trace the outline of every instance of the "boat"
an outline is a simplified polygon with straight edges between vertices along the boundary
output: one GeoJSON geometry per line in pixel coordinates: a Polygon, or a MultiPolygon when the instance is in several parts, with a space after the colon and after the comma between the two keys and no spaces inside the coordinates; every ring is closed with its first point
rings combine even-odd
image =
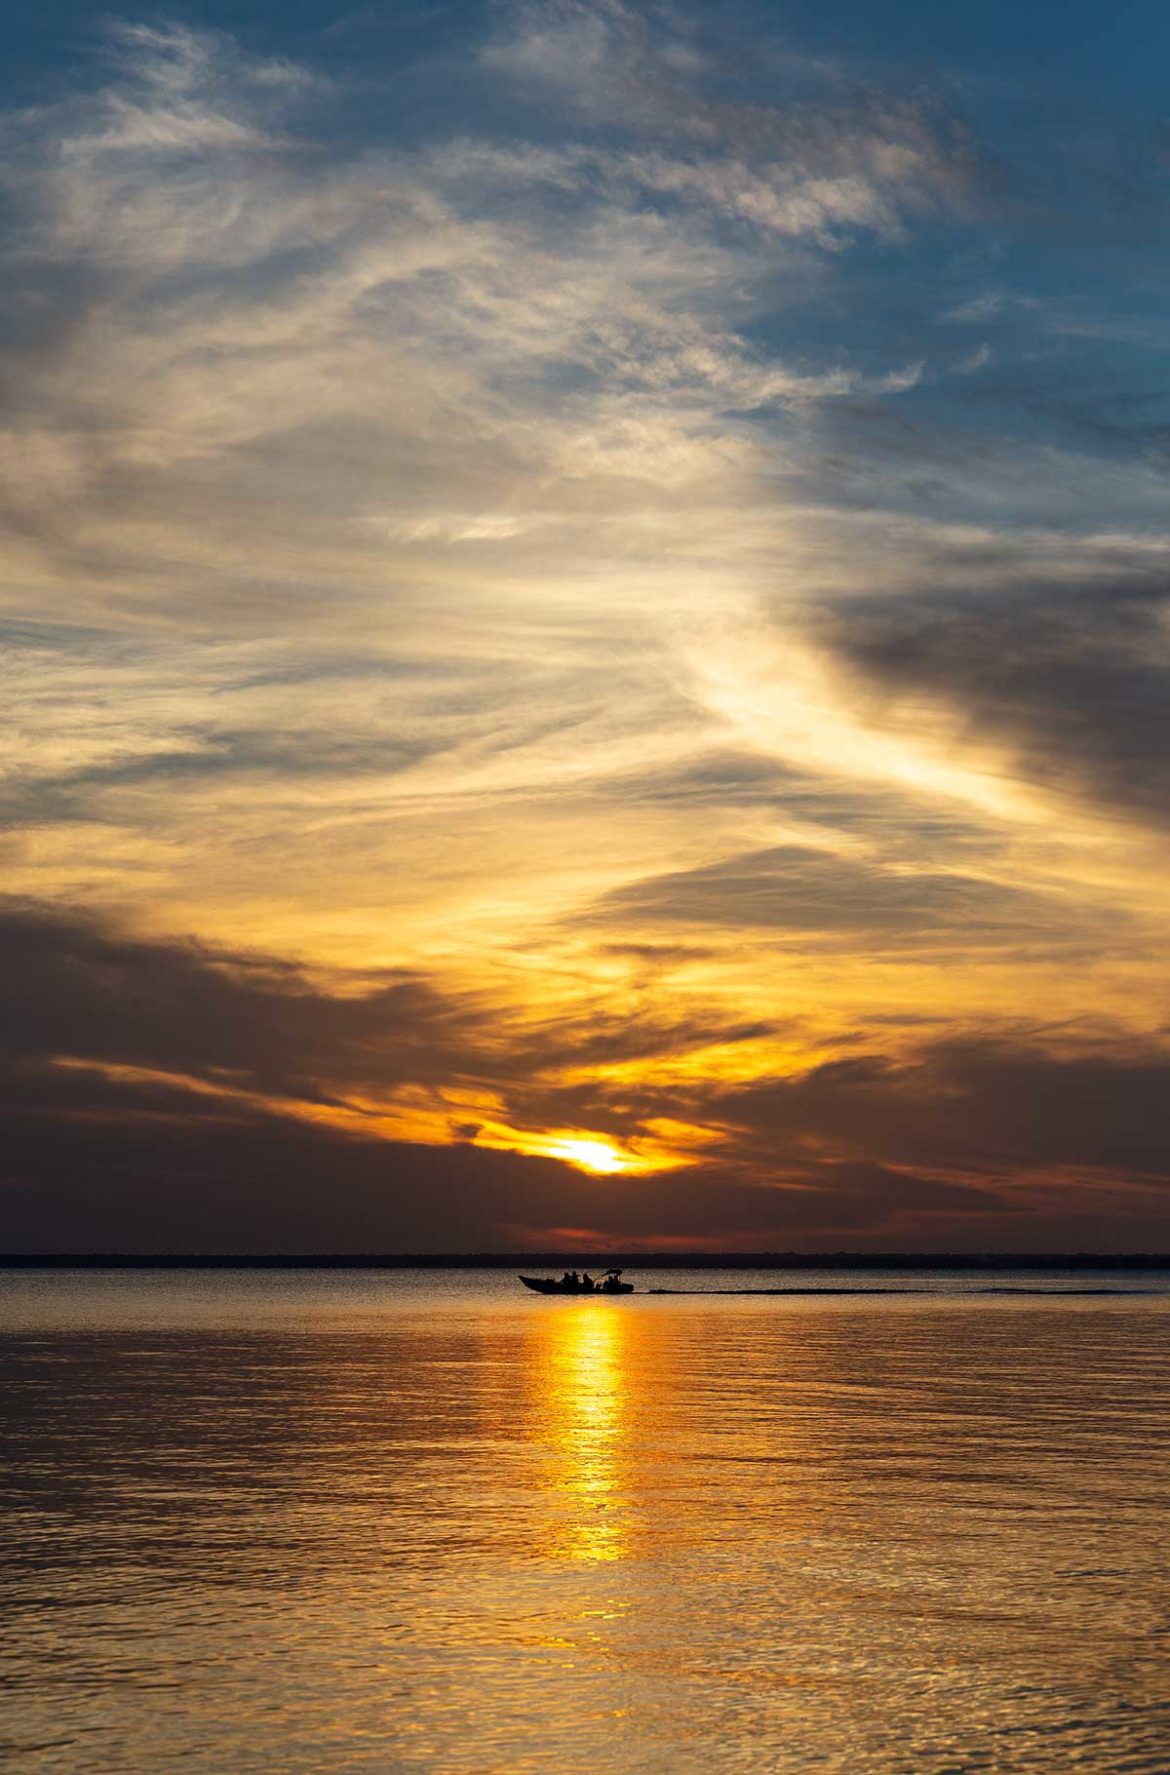
{"type": "Polygon", "coordinates": [[[634,1285],[620,1281],[615,1275],[597,1283],[567,1283],[562,1280],[547,1278],[539,1278],[520,1275],[518,1278],[524,1286],[535,1292],[546,1295],[599,1296],[633,1293],[634,1285]]]}

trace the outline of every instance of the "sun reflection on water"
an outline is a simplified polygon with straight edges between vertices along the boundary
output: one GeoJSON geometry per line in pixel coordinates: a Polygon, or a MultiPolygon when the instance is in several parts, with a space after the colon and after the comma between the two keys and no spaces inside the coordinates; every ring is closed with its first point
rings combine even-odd
{"type": "Polygon", "coordinates": [[[541,1413],[555,1456],[550,1489],[561,1508],[554,1513],[554,1554],[559,1557],[594,1563],[620,1560],[626,1552],[628,1533],[628,1503],[622,1478],[622,1448],[627,1416],[630,1319],[616,1302],[560,1303],[543,1321],[539,1377],[541,1413]]]}

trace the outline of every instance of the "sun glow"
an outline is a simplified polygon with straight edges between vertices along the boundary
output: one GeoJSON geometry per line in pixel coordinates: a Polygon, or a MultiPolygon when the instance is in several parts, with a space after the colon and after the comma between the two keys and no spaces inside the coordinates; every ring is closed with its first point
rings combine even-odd
{"type": "Polygon", "coordinates": [[[560,1139],[547,1148],[549,1156],[563,1159],[580,1168],[600,1174],[618,1174],[630,1168],[629,1159],[602,1140],[577,1138],[560,1139]]]}

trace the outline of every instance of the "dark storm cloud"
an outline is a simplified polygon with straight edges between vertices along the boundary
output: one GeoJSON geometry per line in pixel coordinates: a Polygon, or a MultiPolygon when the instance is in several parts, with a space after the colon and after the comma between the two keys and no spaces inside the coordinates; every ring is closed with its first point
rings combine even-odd
{"type": "Polygon", "coordinates": [[[160,1086],[63,1075],[31,1102],[23,1095],[9,1110],[5,1160],[5,1244],[9,1249],[167,1251],[338,1251],[483,1248],[499,1242],[492,1209],[529,1207],[575,1181],[559,1164],[458,1146],[437,1148],[350,1138],[329,1128],[302,1125],[244,1104],[224,1106],[160,1086]]]}
{"type": "Polygon", "coordinates": [[[90,922],[12,909],[0,919],[0,970],[5,1008],[0,1054],[27,1060],[63,1056],[214,1077],[272,1091],[328,1095],[328,1081],[393,1083],[451,1078],[458,1056],[475,1052],[470,1037],[474,1011],[444,999],[423,980],[410,974],[392,975],[360,997],[335,997],[314,988],[296,968],[272,960],[223,953],[191,943],[146,942],[122,937],[90,922]]]}
{"type": "MultiPolygon", "coordinates": [[[[95,921],[13,906],[0,913],[0,969],[5,1014],[0,1033],[0,1055],[28,1061],[68,1055],[114,1065],[162,1069],[273,1092],[329,1099],[345,1089],[492,1081],[524,1092],[538,1073],[562,1065],[642,1059],[708,1043],[749,1041],[765,1031],[759,1021],[693,1017],[685,1025],[662,1018],[599,1014],[582,1027],[560,1014],[546,1026],[510,1026],[501,1012],[491,1017],[475,997],[444,994],[423,976],[402,971],[359,981],[359,991],[333,994],[288,962],[178,941],[147,941],[121,935],[95,921]]],[[[547,1109],[547,1095],[534,1095],[534,1107],[547,1109]]]]}
{"type": "MultiPolygon", "coordinates": [[[[725,1164],[645,1178],[596,1179],[546,1160],[482,1151],[466,1143],[431,1148],[293,1119],[245,1088],[301,1093],[304,1102],[321,1101],[320,1075],[350,1071],[386,1084],[456,1078],[493,1065],[474,1010],[448,1004],[422,981],[401,978],[360,998],[335,999],[307,984],[296,970],[180,945],[132,941],[62,918],[11,913],[0,922],[0,969],[6,1003],[0,1059],[0,1104],[7,1129],[2,1162],[5,1244],[9,1249],[242,1250],[484,1249],[525,1234],[538,1242],[570,1228],[612,1238],[774,1241],[802,1231],[877,1227],[907,1208],[931,1202],[978,1212],[992,1202],[967,1186],[934,1183],[858,1163],[829,1166],[780,1190],[758,1186],[725,1164]],[[214,1097],[190,1090],[188,1076],[232,1087],[240,1094],[214,1097]]],[[[516,1080],[516,1099],[546,1112],[589,1097],[516,1080]]],[[[540,1063],[521,1049],[494,1059],[497,1083],[540,1063]]],[[[616,1031],[594,1033],[594,1042],[612,1059],[616,1031]]]]}
{"type": "Polygon", "coordinates": [[[1103,1043],[1080,1052],[1054,1051],[1039,1039],[1011,1041],[975,1037],[926,1042],[908,1062],[871,1055],[825,1065],[798,1079],[753,1085],[721,1096],[711,1107],[753,1153],[818,1151],[830,1146],[873,1156],[888,1165],[1005,1179],[1020,1171],[1095,1168],[1119,1181],[1144,1180],[1170,1190],[1170,1058],[1162,1049],[1103,1043]]]}
{"type": "MultiPolygon", "coordinates": [[[[960,874],[920,869],[904,872],[860,859],[792,845],[750,851],[706,867],[656,876],[609,894],[591,916],[600,920],[680,923],[806,934],[854,934],[882,944],[915,946],[926,940],[962,942],[963,946],[1069,938],[1071,928],[1058,898],[960,874]]],[[[1082,923],[1086,913],[1079,907],[1076,923],[1082,923]]]]}
{"type": "Polygon", "coordinates": [[[440,1148],[358,1139],[242,1108],[226,1113],[155,1086],[72,1077],[56,1090],[9,1107],[4,1172],[4,1247],[10,1250],[256,1252],[485,1250],[520,1242],[551,1243],[571,1229],[613,1239],[784,1245],[810,1235],[881,1228],[905,1208],[949,1207],[984,1213],[999,1205],[991,1193],[889,1173],[877,1166],[834,1166],[805,1186],[779,1189],[753,1185],[722,1169],[692,1170],[642,1178],[597,1179],[545,1160],[460,1145],[440,1148]]]}
{"type": "Polygon", "coordinates": [[[1137,576],[1085,583],[1014,584],[982,592],[946,591],[860,599],[818,614],[813,629],[866,690],[891,702],[913,696],[934,700],[955,712],[975,738],[1005,743],[1015,750],[1023,775],[1043,789],[1085,794],[1162,825],[1170,813],[1170,584],[1137,576]]]}
{"type": "MultiPolygon", "coordinates": [[[[315,987],[294,968],[190,945],[127,939],[87,922],[13,909],[0,919],[0,966],[5,1010],[0,1037],[0,1104],[7,1128],[3,1156],[4,1244],[12,1249],[243,1250],[477,1249],[506,1242],[505,1226],[564,1227],[595,1224],[597,1182],[554,1162],[478,1150],[464,1144],[439,1148],[398,1143],[292,1119],[264,1101],[264,1091],[319,1104],[344,1086],[449,1085],[469,1078],[504,1083],[512,1068],[538,1065],[536,1054],[507,1054],[477,1005],[451,1002],[417,977],[395,977],[360,996],[337,997],[315,987]],[[233,1096],[200,1095],[187,1085],[188,1077],[231,1088],[233,1096]],[[110,1074],[100,1067],[141,1069],[110,1074]]],[[[734,1222],[763,1211],[751,1189],[737,1183],[725,1203],[714,1180],[697,1194],[690,1186],[678,1204],[688,1231],[703,1231],[723,1212],[734,1222]]],[[[617,1225],[631,1233],[657,1231],[675,1212],[658,1185],[614,1198],[617,1225]]],[[[629,1052],[649,1043],[626,1032],[629,1052]]]]}
{"type": "MultiPolygon", "coordinates": [[[[555,1065],[614,1056],[615,1028],[560,1032],[551,1049],[492,1025],[481,1006],[448,1001],[423,980],[398,976],[361,996],[333,997],[288,966],[176,944],[136,942],[79,922],[12,911],[0,921],[0,968],[5,1000],[0,1065],[4,1246],[14,1250],[335,1250],[478,1249],[555,1241],[568,1230],[620,1241],[664,1239],[777,1248],[855,1243],[1018,1247],[1073,1238],[1136,1245],[1170,1239],[1170,1057],[1118,1045],[1058,1053],[1033,1040],[923,1041],[909,1059],[873,1054],[753,1086],[558,1083],[555,1065]],[[552,1161],[477,1149],[470,1126],[452,1124],[453,1146],[433,1147],[383,1139],[353,1116],[343,1128],[286,1114],[292,1095],[308,1110],[351,1085],[422,1085],[456,1079],[489,1083],[529,1125],[577,1125],[626,1133],[658,1116],[703,1119],[714,1137],[693,1167],[648,1176],[588,1177],[552,1161]],[[199,1094],[191,1076],[228,1094],[199,1094]]],[[[624,1053],[651,1052],[654,1031],[630,1034],[624,1053]]]]}

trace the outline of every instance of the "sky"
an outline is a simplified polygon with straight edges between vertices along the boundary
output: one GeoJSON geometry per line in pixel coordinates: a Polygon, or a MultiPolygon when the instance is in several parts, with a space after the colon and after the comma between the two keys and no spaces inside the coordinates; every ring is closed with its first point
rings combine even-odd
{"type": "Polygon", "coordinates": [[[1,25],[6,181],[1,235],[4,758],[0,966],[4,1248],[13,1251],[494,1251],[528,1249],[1028,1251],[1170,1250],[1170,1042],[1166,929],[1170,851],[1170,118],[1164,76],[1170,17],[1154,5],[906,4],[642,6],[611,0],[334,7],[313,0],[116,15],[52,1],[1,25]]]}

